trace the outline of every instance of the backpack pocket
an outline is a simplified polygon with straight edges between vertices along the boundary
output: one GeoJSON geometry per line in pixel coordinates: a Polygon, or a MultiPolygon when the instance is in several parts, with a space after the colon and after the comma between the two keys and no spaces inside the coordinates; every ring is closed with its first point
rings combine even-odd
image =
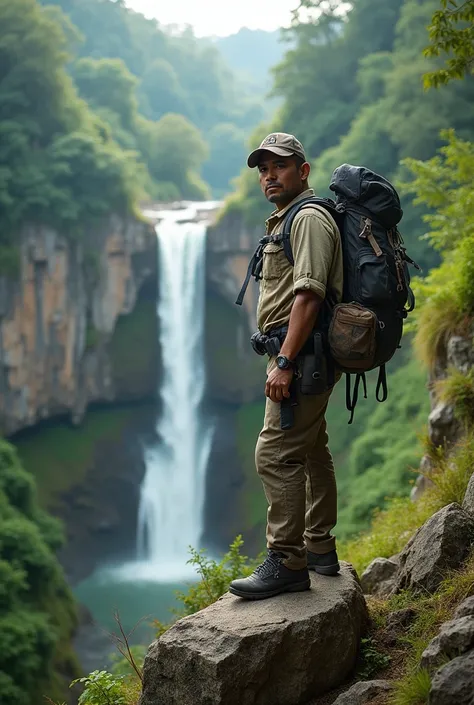
{"type": "Polygon", "coordinates": [[[339,304],[334,307],[328,334],[328,341],[331,354],[336,364],[344,371],[360,372],[367,371],[372,368],[375,360],[376,342],[377,318],[374,312],[356,303],[339,304]]]}
{"type": "Polygon", "coordinates": [[[358,253],[357,272],[357,287],[358,299],[368,305],[382,305],[392,300],[392,289],[391,274],[385,254],[377,256],[372,249],[363,249],[358,253]]]}

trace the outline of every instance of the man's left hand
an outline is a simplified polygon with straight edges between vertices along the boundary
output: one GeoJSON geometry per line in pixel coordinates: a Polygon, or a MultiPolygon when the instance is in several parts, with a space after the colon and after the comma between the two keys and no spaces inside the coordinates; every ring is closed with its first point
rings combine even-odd
{"type": "Polygon", "coordinates": [[[293,377],[294,372],[292,368],[284,370],[275,367],[268,375],[264,394],[274,402],[279,403],[285,398],[289,398],[290,396],[289,387],[293,377]]]}

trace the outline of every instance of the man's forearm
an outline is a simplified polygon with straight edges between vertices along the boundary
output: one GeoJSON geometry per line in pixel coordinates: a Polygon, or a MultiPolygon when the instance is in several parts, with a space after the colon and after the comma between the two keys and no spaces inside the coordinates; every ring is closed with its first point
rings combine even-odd
{"type": "Polygon", "coordinates": [[[312,292],[305,291],[297,293],[291,312],[288,331],[287,335],[281,349],[281,354],[292,360],[296,357],[307,340],[314,327],[322,303],[322,299],[312,292]]]}

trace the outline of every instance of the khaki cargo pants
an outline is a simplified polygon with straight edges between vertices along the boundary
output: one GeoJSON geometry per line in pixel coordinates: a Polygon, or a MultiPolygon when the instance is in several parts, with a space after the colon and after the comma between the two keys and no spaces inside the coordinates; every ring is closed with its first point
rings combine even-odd
{"type": "Polygon", "coordinates": [[[264,425],[256,445],[256,467],[262,482],[268,503],[267,528],[267,548],[286,554],[284,564],[291,569],[301,569],[307,565],[306,549],[321,554],[335,549],[335,540],[330,533],[337,521],[337,494],[333,460],[328,445],[325,416],[328,401],[332,390],[320,395],[297,395],[298,405],[294,407],[294,427],[290,430],[280,430],[280,405],[267,398],[264,425]]]}

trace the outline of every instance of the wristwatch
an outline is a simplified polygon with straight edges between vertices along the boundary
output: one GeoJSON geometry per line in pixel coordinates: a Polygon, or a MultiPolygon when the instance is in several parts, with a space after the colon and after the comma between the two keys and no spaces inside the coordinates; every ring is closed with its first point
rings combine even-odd
{"type": "Polygon", "coordinates": [[[294,362],[283,355],[278,355],[276,358],[276,363],[279,369],[285,370],[289,369],[293,369],[295,368],[295,364],[294,362]]]}

